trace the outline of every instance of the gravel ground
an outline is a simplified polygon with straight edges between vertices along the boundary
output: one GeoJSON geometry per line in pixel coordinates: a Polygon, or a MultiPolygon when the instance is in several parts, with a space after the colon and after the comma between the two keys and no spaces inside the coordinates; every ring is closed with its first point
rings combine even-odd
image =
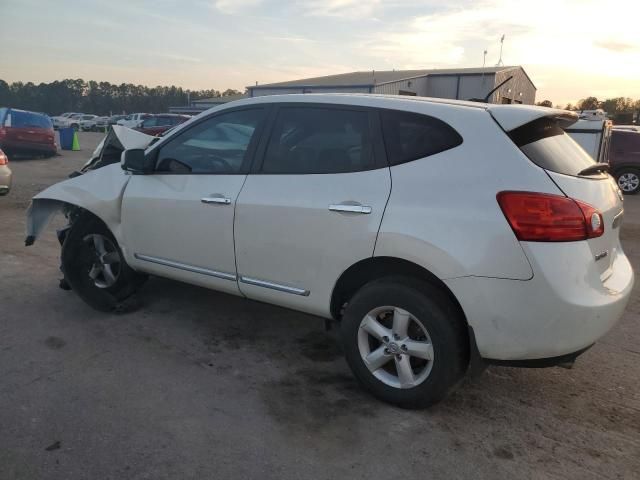
{"type": "MultiPolygon", "coordinates": [[[[638,478],[640,467],[640,304],[639,286],[622,320],[613,331],[579,359],[573,369],[518,369],[491,367],[479,378],[467,380],[443,403],[428,411],[403,411],[378,402],[359,389],[342,358],[335,332],[324,333],[322,319],[162,279],[148,280],[139,296],[142,306],[136,312],[120,315],[99,314],[83,304],[74,294],[57,288],[59,248],[52,228],[32,247],[24,248],[24,213],[31,196],[80,167],[101,138],[100,134],[81,133],[82,152],[67,152],[53,159],[13,159],[14,190],[0,201],[0,479],[148,479],[235,478],[286,479],[313,478],[518,478],[565,479],[638,478]]],[[[637,271],[640,266],[640,196],[627,199],[622,241],[637,271]]]]}

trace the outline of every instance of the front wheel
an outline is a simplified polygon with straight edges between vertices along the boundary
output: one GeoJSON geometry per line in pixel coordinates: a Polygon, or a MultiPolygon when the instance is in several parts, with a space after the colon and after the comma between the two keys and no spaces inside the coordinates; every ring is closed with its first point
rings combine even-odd
{"type": "Polygon", "coordinates": [[[342,336],[347,362],[360,383],[375,396],[384,401],[405,408],[425,408],[442,400],[455,384],[461,379],[468,364],[468,343],[465,336],[464,322],[454,304],[436,288],[424,282],[404,277],[391,277],[371,282],[358,291],[348,305],[342,321],[342,336]]]}
{"type": "Polygon", "coordinates": [[[640,170],[632,169],[623,169],[618,172],[617,177],[617,184],[624,194],[637,194],[640,190],[640,170]]]}
{"type": "Polygon", "coordinates": [[[138,274],[127,265],[116,240],[103,222],[89,213],[85,213],[76,219],[66,237],[62,249],[62,268],[66,280],[71,287],[87,304],[100,311],[112,311],[136,290],[139,285],[144,281],[145,277],[138,274]]]}

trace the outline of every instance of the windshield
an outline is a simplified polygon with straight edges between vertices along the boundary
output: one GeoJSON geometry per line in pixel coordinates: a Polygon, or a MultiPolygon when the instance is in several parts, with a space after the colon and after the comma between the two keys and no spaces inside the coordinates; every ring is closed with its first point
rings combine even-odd
{"type": "Polygon", "coordinates": [[[526,124],[509,132],[509,136],[527,157],[537,165],[546,170],[568,175],[576,176],[586,168],[592,166],[596,163],[590,155],[567,134],[563,130],[555,119],[546,117],[526,124]]]}

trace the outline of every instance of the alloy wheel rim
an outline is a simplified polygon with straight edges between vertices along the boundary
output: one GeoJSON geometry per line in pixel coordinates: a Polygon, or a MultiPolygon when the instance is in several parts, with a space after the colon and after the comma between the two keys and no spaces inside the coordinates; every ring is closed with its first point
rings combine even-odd
{"type": "Polygon", "coordinates": [[[116,246],[109,238],[99,234],[88,234],[83,239],[84,243],[89,249],[91,253],[87,274],[98,288],[108,288],[116,284],[121,271],[121,258],[116,246]]]}
{"type": "Polygon", "coordinates": [[[365,315],[360,324],[358,334],[358,348],[363,362],[373,376],[385,384],[394,388],[405,389],[416,387],[425,381],[431,373],[434,361],[434,350],[429,333],[425,327],[416,317],[406,310],[393,306],[382,306],[374,309],[365,315]]]}
{"type": "Polygon", "coordinates": [[[630,192],[636,190],[640,184],[640,179],[637,174],[631,173],[623,173],[618,179],[618,187],[625,192],[630,192]]]}

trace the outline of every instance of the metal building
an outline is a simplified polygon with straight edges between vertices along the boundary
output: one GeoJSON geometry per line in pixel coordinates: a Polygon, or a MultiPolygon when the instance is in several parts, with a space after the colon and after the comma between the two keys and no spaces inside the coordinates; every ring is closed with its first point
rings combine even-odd
{"type": "Polygon", "coordinates": [[[514,103],[531,104],[535,103],[536,87],[521,66],[503,66],[499,67],[416,70],[373,71],[363,71],[247,87],[248,97],[294,93],[328,93],[332,92],[351,93],[370,93],[421,96],[467,100],[474,98],[483,98],[495,87],[510,76],[514,77],[493,94],[488,102],[495,103],[514,103]]]}

